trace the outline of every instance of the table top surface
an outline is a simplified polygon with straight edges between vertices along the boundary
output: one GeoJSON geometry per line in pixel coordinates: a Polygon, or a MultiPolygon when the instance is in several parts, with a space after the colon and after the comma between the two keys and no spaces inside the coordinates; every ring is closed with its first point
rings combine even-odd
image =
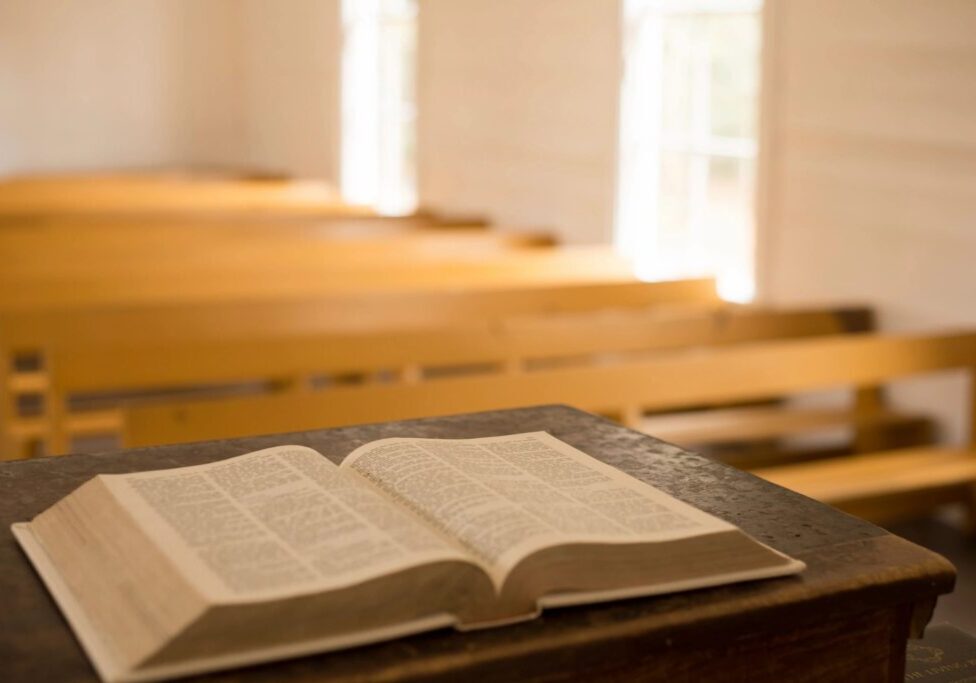
{"type": "Polygon", "coordinates": [[[952,589],[955,575],[951,564],[939,556],[868,523],[724,465],[570,407],[546,406],[529,408],[140,449],[100,454],[81,454],[0,464],[0,525],[5,530],[0,546],[0,591],[5,603],[0,612],[0,677],[4,680],[95,680],[95,674],[57,608],[8,530],[12,523],[29,520],[97,473],[118,473],[200,464],[280,444],[309,445],[336,462],[359,445],[384,437],[468,438],[544,430],[589,454],[737,526],[759,540],[808,564],[799,576],[591,606],[553,610],[532,621],[503,628],[465,633],[441,631],[376,645],[210,676],[216,680],[326,679],[331,681],[400,680],[440,674],[461,662],[490,661],[535,649],[541,653],[587,641],[641,636],[649,647],[692,641],[710,629],[742,629],[759,619],[797,623],[881,607],[925,602],[952,589]]]}

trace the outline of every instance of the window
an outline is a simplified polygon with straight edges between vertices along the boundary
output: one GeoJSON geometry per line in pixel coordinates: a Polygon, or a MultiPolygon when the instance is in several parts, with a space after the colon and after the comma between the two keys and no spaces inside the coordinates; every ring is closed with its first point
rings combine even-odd
{"type": "Polygon", "coordinates": [[[617,247],[635,260],[641,279],[663,279],[715,275],[723,298],[746,302],[754,297],[754,191],[756,162],[761,0],[624,0],[625,72],[621,98],[620,164],[616,224],[617,247]]]}
{"type": "Polygon", "coordinates": [[[382,213],[395,214],[408,213],[416,208],[415,82],[417,0],[342,0],[343,45],[342,49],[341,128],[341,188],[346,201],[373,206],[382,213]]]}

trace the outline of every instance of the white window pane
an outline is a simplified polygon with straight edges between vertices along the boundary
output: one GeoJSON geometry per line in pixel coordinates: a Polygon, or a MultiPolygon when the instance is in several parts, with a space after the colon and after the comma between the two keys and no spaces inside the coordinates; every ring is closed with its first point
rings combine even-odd
{"type": "Polygon", "coordinates": [[[758,15],[741,15],[712,16],[709,27],[711,50],[711,135],[721,137],[738,137],[755,139],[757,135],[756,127],[759,84],[759,37],[760,29],[758,15]]]}
{"type": "Polygon", "coordinates": [[[759,68],[759,22],[757,16],[749,14],[696,15],[668,15],[662,19],[663,65],[661,96],[663,134],[669,141],[687,146],[707,144],[710,137],[755,139],[759,68]]]}
{"type": "Polygon", "coordinates": [[[621,140],[617,235],[617,246],[637,262],[641,277],[656,279],[710,275],[718,277],[720,290],[738,300],[748,300],[752,296],[754,253],[754,183],[757,127],[760,23],[755,4],[717,0],[684,10],[681,3],[662,4],[646,0],[628,0],[625,80],[621,100],[621,140]]]}
{"type": "Polygon", "coordinates": [[[415,81],[417,0],[343,0],[342,103],[342,191],[347,200],[373,206],[383,213],[408,213],[416,207],[415,148],[415,81]]]}

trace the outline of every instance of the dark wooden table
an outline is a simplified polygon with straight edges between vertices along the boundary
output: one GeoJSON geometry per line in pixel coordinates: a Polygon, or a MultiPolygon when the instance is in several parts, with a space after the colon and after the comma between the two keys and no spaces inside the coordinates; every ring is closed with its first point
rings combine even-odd
{"type": "MultiPolygon", "coordinates": [[[[903,681],[906,640],[928,621],[937,596],[952,590],[955,571],[945,559],[862,521],[728,467],[566,406],[541,407],[269,436],[4,463],[0,467],[0,522],[6,530],[11,523],[30,519],[95,474],[200,464],[277,444],[306,444],[338,461],[356,446],[374,439],[393,436],[472,437],[545,430],[588,453],[740,527],[766,543],[808,563],[803,575],[675,595],[551,611],[533,622],[466,634],[444,631],[356,649],[212,675],[207,679],[227,681],[591,681],[903,681]]],[[[0,679],[5,682],[94,681],[95,674],[62,617],[11,535],[5,530],[0,552],[0,679]]]]}

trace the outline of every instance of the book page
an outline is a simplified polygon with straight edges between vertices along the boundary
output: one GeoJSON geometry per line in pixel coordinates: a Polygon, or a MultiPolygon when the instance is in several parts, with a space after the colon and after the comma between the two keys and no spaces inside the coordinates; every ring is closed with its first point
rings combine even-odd
{"type": "Polygon", "coordinates": [[[357,471],[458,539],[491,568],[497,586],[518,561],[540,548],[567,543],[631,543],[674,539],[735,528],[728,524],[587,455],[544,432],[461,440],[431,439],[389,439],[373,442],[354,451],[340,466],[357,471]]]}
{"type": "Polygon", "coordinates": [[[106,484],[150,535],[158,540],[182,571],[212,599],[223,602],[279,598],[313,591],[337,588],[412,566],[445,559],[473,560],[461,545],[425,525],[421,519],[309,448],[284,445],[200,466],[121,475],[103,475],[106,484]]]}

